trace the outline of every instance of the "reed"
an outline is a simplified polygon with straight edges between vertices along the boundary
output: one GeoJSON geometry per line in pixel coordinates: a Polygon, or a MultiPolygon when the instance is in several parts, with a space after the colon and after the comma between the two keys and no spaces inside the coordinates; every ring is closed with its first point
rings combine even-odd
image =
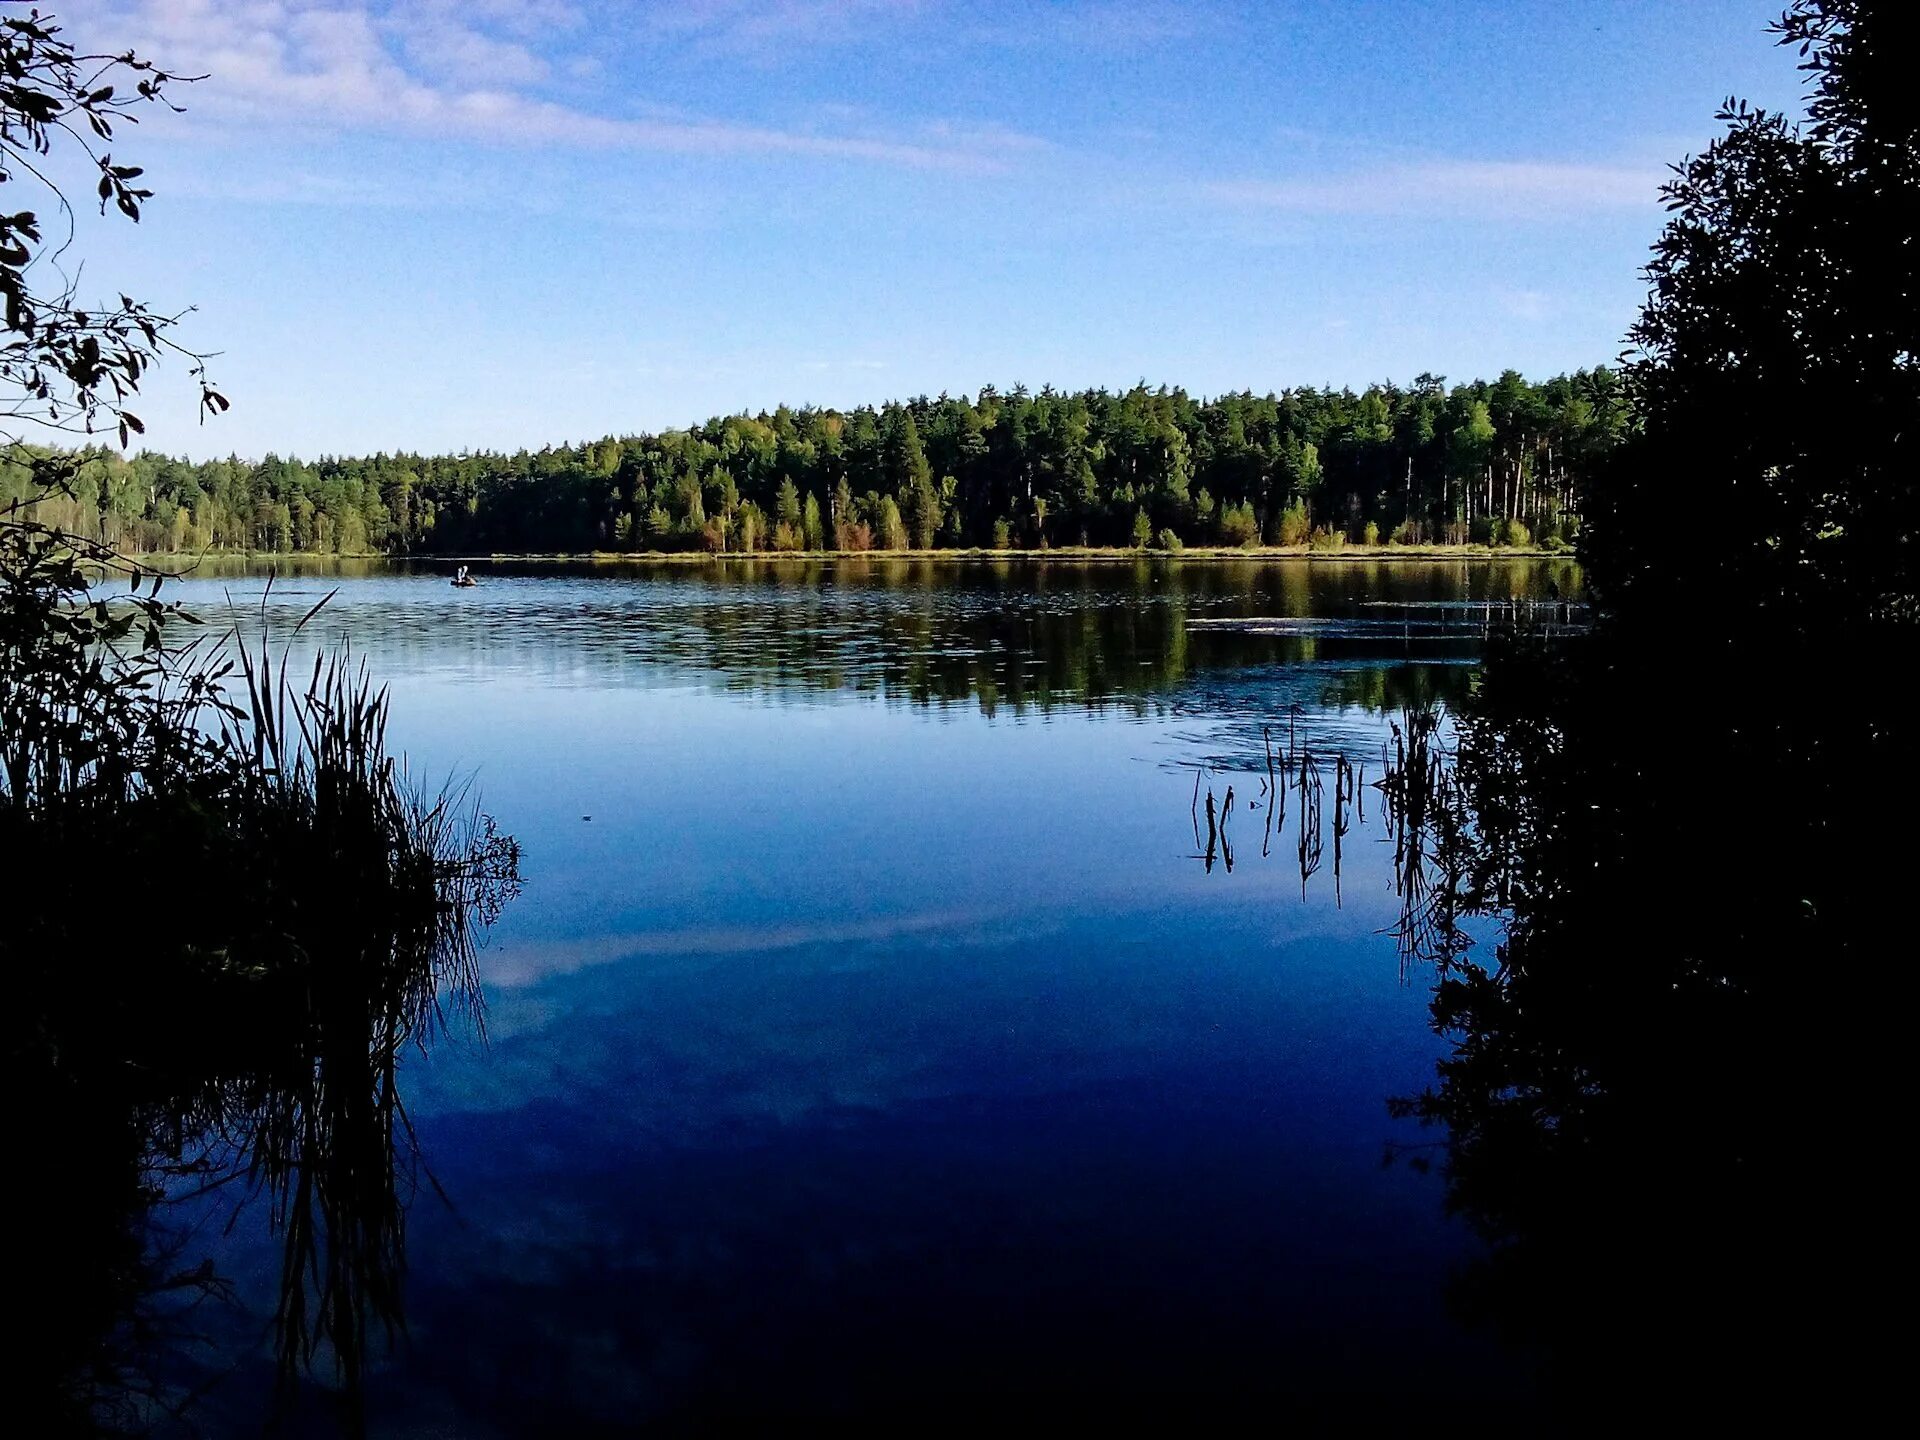
{"type": "Polygon", "coordinates": [[[23,1278],[47,1320],[26,1350],[56,1426],[88,1430],[108,1416],[138,1424],[190,1402],[154,1379],[152,1350],[193,1299],[224,1292],[210,1268],[172,1263],[155,1207],[184,1197],[261,1210],[281,1252],[273,1329],[283,1394],[317,1365],[331,1364],[348,1432],[360,1429],[359,1395],[376,1341],[401,1329],[406,1207],[426,1174],[401,1094],[402,1059],[455,1026],[485,1036],[475,947],[518,888],[518,846],[481,813],[464,786],[432,791],[415,785],[387,743],[388,695],[351,656],[323,653],[296,667],[291,654],[304,622],[279,646],[238,633],[168,645],[179,616],[157,599],[163,577],[135,574],[131,601],[102,600],[55,540],[15,531],[0,567],[0,840],[15,864],[0,955],[21,994],[7,1077],[30,1103],[14,1139],[65,1179],[76,1198],[49,1221],[23,1278]]]}

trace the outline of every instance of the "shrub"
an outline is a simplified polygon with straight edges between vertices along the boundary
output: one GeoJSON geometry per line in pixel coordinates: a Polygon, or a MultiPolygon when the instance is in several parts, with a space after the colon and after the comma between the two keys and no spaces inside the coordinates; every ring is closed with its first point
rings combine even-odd
{"type": "Polygon", "coordinates": [[[1219,529],[1222,544],[1243,546],[1254,544],[1258,538],[1258,524],[1251,504],[1243,503],[1238,505],[1228,505],[1221,512],[1219,529]]]}
{"type": "Polygon", "coordinates": [[[1184,546],[1182,541],[1172,528],[1166,527],[1161,529],[1158,536],[1158,548],[1171,553],[1177,553],[1183,550],[1184,546]]]}
{"type": "Polygon", "coordinates": [[[1317,551],[1338,551],[1344,548],[1347,542],[1347,538],[1344,532],[1325,527],[1321,527],[1312,531],[1308,542],[1311,549],[1317,551]]]}
{"type": "Polygon", "coordinates": [[[1012,548],[1012,532],[1010,522],[1004,518],[995,520],[992,528],[991,545],[995,550],[1003,550],[1012,548]]]}
{"type": "Polygon", "coordinates": [[[1369,520],[1363,529],[1362,543],[1370,547],[1378,546],[1380,542],[1380,528],[1376,522],[1369,520]]]}
{"type": "Polygon", "coordinates": [[[1493,545],[1496,541],[1496,521],[1486,516],[1475,517],[1469,528],[1468,535],[1470,543],[1482,545],[1493,545]]]}
{"type": "Polygon", "coordinates": [[[900,550],[908,547],[908,534],[899,506],[893,497],[887,496],[881,501],[878,514],[878,530],[883,548],[889,550],[900,550]]]}
{"type": "Polygon", "coordinates": [[[1527,527],[1518,519],[1509,519],[1501,528],[1500,543],[1514,547],[1525,547],[1531,545],[1532,537],[1527,527]]]}
{"type": "Polygon", "coordinates": [[[1403,521],[1395,526],[1389,537],[1388,544],[1393,545],[1408,545],[1417,543],[1418,529],[1413,521],[1403,521]]]}
{"type": "Polygon", "coordinates": [[[1278,541],[1283,546],[1298,546],[1308,542],[1310,527],[1307,512],[1303,504],[1296,503],[1287,507],[1281,514],[1278,529],[1278,541]]]}
{"type": "Polygon", "coordinates": [[[766,516],[751,500],[742,504],[735,516],[736,535],[735,548],[744,552],[751,552],[762,548],[767,538],[766,516]]]}
{"type": "Polygon", "coordinates": [[[1133,527],[1133,540],[1137,548],[1146,549],[1152,542],[1152,525],[1144,509],[1136,511],[1133,527]]]}

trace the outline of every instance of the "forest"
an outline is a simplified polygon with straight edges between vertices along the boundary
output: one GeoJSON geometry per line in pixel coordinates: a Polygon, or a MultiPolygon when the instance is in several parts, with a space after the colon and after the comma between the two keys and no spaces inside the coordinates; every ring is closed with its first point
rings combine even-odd
{"type": "MultiPolygon", "coordinates": [[[[1023,387],[849,409],[788,408],[716,418],[690,428],[514,453],[186,461],[151,452],[88,451],[73,492],[39,502],[44,523],[136,553],[524,554],[678,551],[724,553],[1084,546],[1134,548],[1471,544],[1563,548],[1578,536],[1577,497],[1586,473],[1632,429],[1631,408],[1617,372],[1601,367],[1536,383],[1509,369],[1495,381],[1448,385],[1427,373],[1410,384],[1196,398],[1177,388],[1031,392],[1023,387]]],[[[0,467],[0,504],[30,494],[25,466],[0,467]]]]}

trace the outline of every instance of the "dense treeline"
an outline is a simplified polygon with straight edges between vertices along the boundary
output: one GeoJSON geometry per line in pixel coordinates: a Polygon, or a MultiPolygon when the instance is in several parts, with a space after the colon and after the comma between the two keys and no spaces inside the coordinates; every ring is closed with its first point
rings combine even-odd
{"type": "MultiPolygon", "coordinates": [[[[1509,370],[1497,380],[1447,387],[1426,374],[1410,385],[1197,399],[1178,389],[993,391],[841,411],[805,409],[718,418],[687,429],[512,454],[189,462],[145,451],[127,459],[103,450],[49,522],[133,551],[476,553],[690,550],[724,552],[995,547],[1402,543],[1561,544],[1576,533],[1575,496],[1581,475],[1629,429],[1628,402],[1614,372],[1601,367],[1536,384],[1509,370]]],[[[23,475],[0,475],[9,497],[24,491],[23,475]]]]}

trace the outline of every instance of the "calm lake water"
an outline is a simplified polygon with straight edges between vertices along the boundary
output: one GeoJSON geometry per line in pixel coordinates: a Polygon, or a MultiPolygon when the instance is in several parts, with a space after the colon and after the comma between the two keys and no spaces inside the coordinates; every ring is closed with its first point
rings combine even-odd
{"type": "MultiPolygon", "coordinates": [[[[1377,798],[1362,784],[1335,870],[1330,806],[1318,870],[1303,880],[1297,804],[1282,821],[1266,804],[1263,728],[1378,770],[1388,721],[1407,700],[1459,693],[1493,604],[1578,592],[1570,564],[1458,562],[492,566],[462,592],[439,569],[324,571],[198,577],[177,588],[209,620],[234,609],[283,633],[330,587],[339,590],[300,641],[349,644],[393,690],[393,738],[422,782],[469,781],[524,850],[525,887],[484,951],[489,1041],[449,1040],[408,1063],[406,1101],[446,1204],[424,1186],[411,1214],[407,1336],[371,1387],[376,1434],[612,1433],[772,1417],[1190,1413],[1241,1404],[1355,1420],[1524,1402],[1525,1367],[1450,1321],[1445,1284],[1475,1244],[1444,1212],[1439,1177],[1381,1160],[1388,1144],[1435,1138],[1387,1117],[1386,1100],[1424,1087],[1441,1047],[1427,1026],[1428,974],[1403,972],[1390,934],[1399,908],[1377,798]],[[1231,854],[1207,859],[1202,798],[1232,786],[1231,854]]],[[[275,1253],[247,1220],[201,1237],[260,1315],[270,1311],[275,1253]]],[[[242,1364],[207,1404],[203,1424],[257,1424],[264,1365],[242,1364]]]]}

